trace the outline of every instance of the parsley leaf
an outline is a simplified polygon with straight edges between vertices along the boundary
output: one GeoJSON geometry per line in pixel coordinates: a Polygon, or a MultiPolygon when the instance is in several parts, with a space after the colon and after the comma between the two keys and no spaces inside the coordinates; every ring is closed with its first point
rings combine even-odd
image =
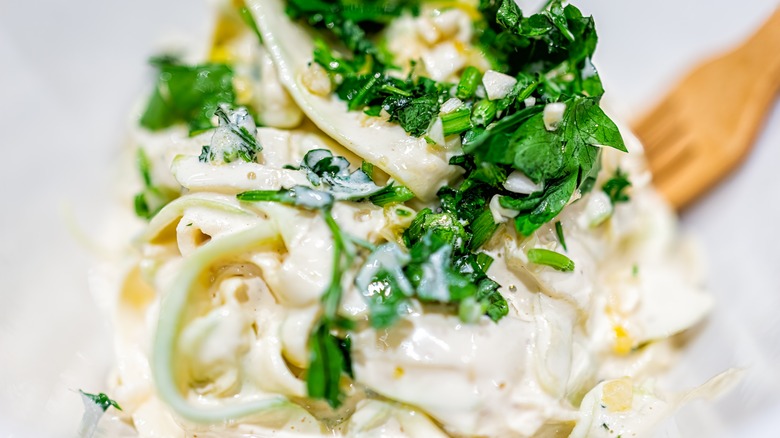
{"type": "Polygon", "coordinates": [[[345,158],[340,156],[335,156],[327,149],[315,149],[308,152],[303,158],[300,169],[306,171],[308,180],[315,186],[322,186],[338,200],[362,200],[380,192],[382,187],[377,186],[361,167],[352,172],[349,171],[350,162],[345,158]]]}
{"type": "Polygon", "coordinates": [[[390,121],[397,121],[405,131],[414,136],[419,137],[426,133],[439,112],[439,102],[437,96],[428,95],[424,95],[414,99],[396,99],[403,101],[403,103],[394,105],[390,114],[390,121]]]}
{"type": "MultiPolygon", "coordinates": [[[[408,201],[415,196],[407,187],[391,183],[383,187],[377,186],[366,172],[370,167],[365,164],[355,171],[349,172],[350,163],[346,158],[333,155],[328,149],[314,149],[307,152],[297,170],[305,172],[308,179],[316,188],[299,185],[278,190],[254,190],[242,192],[236,196],[240,200],[250,202],[272,201],[316,210],[331,208],[335,201],[341,200],[358,201],[367,199],[379,206],[408,201]]],[[[210,152],[204,146],[204,153],[210,152]]]]}
{"type": "Polygon", "coordinates": [[[546,130],[543,119],[544,115],[533,107],[518,112],[500,121],[490,128],[480,133],[464,147],[464,151],[473,154],[477,162],[482,160],[503,165],[509,165],[514,169],[521,171],[533,181],[545,183],[543,193],[523,196],[509,195],[500,197],[500,204],[505,208],[516,210],[520,213],[515,219],[516,230],[526,237],[557,215],[569,201],[577,188],[581,187],[599,161],[599,148],[605,146],[625,151],[625,146],[616,125],[603,113],[594,98],[575,96],[565,101],[566,107],[560,127],[553,131],[546,130]]]}
{"type": "Polygon", "coordinates": [[[431,232],[426,234],[410,250],[411,264],[405,269],[410,280],[416,289],[417,296],[422,300],[427,301],[445,302],[459,300],[476,293],[476,287],[455,270],[452,265],[453,245],[446,240],[441,234],[431,232]]]}
{"type": "Polygon", "coordinates": [[[369,307],[371,325],[376,328],[390,327],[402,314],[409,312],[408,298],[412,296],[414,292],[413,286],[402,269],[411,261],[410,256],[406,253],[395,243],[386,243],[376,248],[367,258],[356,277],[355,284],[367,300],[369,307]]]}
{"type": "Polygon", "coordinates": [[[508,314],[508,304],[498,290],[499,284],[488,278],[484,278],[478,285],[475,297],[479,302],[486,304],[485,312],[492,320],[496,322],[508,314]]]}
{"type": "Polygon", "coordinates": [[[341,404],[341,398],[340,381],[342,373],[352,369],[348,353],[342,350],[342,340],[331,334],[327,324],[320,324],[313,332],[309,340],[310,361],[306,379],[308,395],[313,398],[325,399],[331,407],[336,408],[341,404]]]}
{"type": "Polygon", "coordinates": [[[595,98],[581,97],[576,97],[566,101],[567,105],[564,128],[564,136],[580,144],[587,144],[593,146],[611,147],[623,152],[627,152],[624,142],[616,125],[603,111],[595,98]]]}
{"type": "Polygon", "coordinates": [[[151,60],[151,64],[158,68],[159,73],[156,85],[140,121],[141,126],[154,131],[167,128],[181,122],[189,124],[191,134],[212,128],[211,118],[221,104],[235,105],[236,94],[232,84],[233,70],[225,64],[214,63],[192,66],[183,65],[171,57],[159,57],[151,60]]]}

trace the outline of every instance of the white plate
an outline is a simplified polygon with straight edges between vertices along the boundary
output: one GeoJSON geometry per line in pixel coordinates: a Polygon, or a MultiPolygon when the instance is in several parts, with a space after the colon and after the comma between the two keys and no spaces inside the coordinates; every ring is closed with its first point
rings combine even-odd
{"type": "MultiPolygon", "coordinates": [[[[4,161],[0,167],[0,298],[0,437],[70,436],[78,424],[81,408],[77,388],[96,390],[102,387],[111,357],[109,323],[87,291],[90,249],[79,233],[92,236],[101,225],[130,110],[152,78],[144,60],[173,34],[203,41],[209,30],[209,6],[202,1],[163,1],[105,2],[97,0],[4,2],[0,7],[0,140],[4,161]]],[[[780,428],[780,261],[774,250],[780,243],[780,181],[776,170],[780,164],[780,110],[773,110],[754,150],[743,167],[683,216],[683,228],[698,237],[707,256],[711,288],[719,306],[697,335],[675,376],[684,385],[694,385],[730,366],[746,367],[746,376],[736,390],[714,404],[695,403],[677,418],[681,436],[774,438],[780,428]]],[[[661,0],[638,2],[619,0],[590,0],[577,2],[584,12],[595,15],[601,39],[596,61],[607,87],[607,103],[626,118],[636,114],[664,93],[674,79],[701,58],[736,42],[751,32],[776,6],[777,0],[661,0]]]]}

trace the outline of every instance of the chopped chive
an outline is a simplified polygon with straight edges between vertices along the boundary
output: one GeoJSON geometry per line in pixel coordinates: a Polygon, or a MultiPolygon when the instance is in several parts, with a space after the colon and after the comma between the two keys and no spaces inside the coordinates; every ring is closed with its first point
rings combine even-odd
{"type": "Polygon", "coordinates": [[[481,77],[482,75],[478,69],[472,66],[468,66],[464,71],[457,86],[456,95],[459,99],[466,99],[472,97],[476,91],[477,87],[481,81],[481,77]]]}
{"type": "Polygon", "coordinates": [[[260,202],[264,201],[277,202],[288,205],[292,205],[312,209],[320,209],[332,206],[334,200],[332,195],[326,192],[315,190],[305,186],[295,186],[289,189],[271,190],[260,190],[246,191],[236,195],[237,199],[246,202],[260,202]]]}
{"type": "Polygon", "coordinates": [[[374,87],[381,77],[381,74],[377,73],[371,77],[349,101],[348,108],[350,111],[358,109],[364,107],[366,103],[370,90],[374,87]]]}
{"type": "Polygon", "coordinates": [[[365,108],[363,112],[367,115],[376,117],[380,116],[382,110],[382,106],[380,105],[372,105],[374,106],[369,106],[365,108]]]}
{"type": "Polygon", "coordinates": [[[414,198],[414,193],[405,186],[390,184],[368,198],[369,200],[376,205],[382,207],[391,204],[405,202],[414,198]]]}
{"type": "Polygon", "coordinates": [[[539,248],[535,248],[530,250],[529,250],[527,254],[529,261],[536,264],[548,266],[560,271],[566,272],[570,272],[574,270],[575,266],[574,262],[564,255],[550,250],[539,248]]]}
{"type": "Polygon", "coordinates": [[[471,120],[475,125],[486,126],[496,117],[497,107],[495,102],[487,100],[481,100],[475,104],[472,110],[471,120]]]}
{"type": "Polygon", "coordinates": [[[434,140],[430,137],[426,135],[426,136],[423,137],[427,144],[432,144],[430,145],[436,144],[436,141],[434,140]]]}
{"type": "Polygon", "coordinates": [[[539,84],[539,81],[534,81],[526,87],[518,94],[517,99],[519,101],[525,100],[527,98],[531,96],[531,95],[535,90],[539,84]]]}
{"type": "Polygon", "coordinates": [[[451,113],[441,115],[443,126],[444,135],[446,136],[460,133],[469,129],[472,127],[470,116],[471,112],[468,108],[461,108],[451,113]]]}
{"type": "Polygon", "coordinates": [[[374,166],[371,162],[363,161],[361,165],[361,169],[369,178],[373,180],[374,176],[374,166]]]}
{"type": "Polygon", "coordinates": [[[560,221],[556,221],[555,226],[556,234],[561,245],[565,251],[569,251],[568,250],[565,240],[563,229],[560,221]]]}
{"type": "Polygon", "coordinates": [[[383,91],[407,97],[411,97],[412,93],[409,92],[401,89],[389,84],[384,84],[379,88],[383,91]]]}
{"type": "Polygon", "coordinates": [[[292,190],[284,189],[279,190],[257,190],[247,191],[237,194],[236,199],[247,202],[256,202],[269,201],[285,203],[292,203],[294,196],[292,190]]]}
{"type": "Polygon", "coordinates": [[[494,260],[491,256],[484,252],[481,252],[476,255],[476,262],[477,264],[483,272],[487,272],[492,264],[494,260]]]}
{"type": "Polygon", "coordinates": [[[473,251],[480,247],[490,239],[498,227],[498,225],[494,222],[492,214],[489,209],[485,208],[482,213],[478,215],[471,224],[471,226],[473,233],[469,245],[470,249],[473,251]]]}

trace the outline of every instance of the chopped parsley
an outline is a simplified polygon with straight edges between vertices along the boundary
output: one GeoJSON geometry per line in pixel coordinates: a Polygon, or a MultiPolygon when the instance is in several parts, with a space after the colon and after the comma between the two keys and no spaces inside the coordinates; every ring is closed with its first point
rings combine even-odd
{"type": "Polygon", "coordinates": [[[81,437],[91,437],[95,436],[100,420],[108,409],[112,407],[118,410],[122,410],[118,403],[110,398],[104,393],[92,394],[79,390],[84,407],[84,411],[78,431],[77,435],[81,437]]]}
{"type": "Polygon", "coordinates": [[[517,82],[506,96],[493,100],[476,97],[483,73],[473,66],[465,67],[457,84],[439,83],[416,74],[413,66],[406,79],[388,73],[396,69],[389,54],[379,50],[372,39],[388,22],[405,8],[416,8],[414,3],[394,2],[381,13],[373,9],[374,1],[359,7],[345,1],[328,2],[293,0],[288,2],[288,14],[295,19],[302,19],[323,34],[315,45],[314,58],[330,75],[337,96],[347,103],[349,110],[361,110],[372,116],[389,115],[388,120],[398,124],[408,133],[435,144],[436,135],[429,135],[436,119],[440,117],[444,135],[460,135],[465,155],[450,162],[466,169],[466,178],[460,185],[439,191],[442,210],[449,204],[456,205],[455,215],[469,228],[472,251],[487,242],[498,227],[489,214],[486,201],[498,194],[501,207],[518,211],[513,224],[520,235],[528,236],[558,215],[578,191],[584,193],[590,190],[600,167],[600,148],[607,147],[627,151],[617,127],[598,106],[603,90],[598,74],[591,63],[597,40],[593,19],[582,15],[577,7],[553,0],[538,14],[525,15],[513,0],[481,0],[478,6],[483,18],[476,21],[474,43],[481,48],[491,62],[493,69],[513,77],[517,82]],[[503,187],[507,175],[518,170],[544,189],[526,196],[510,192],[503,187]],[[545,106],[551,103],[562,103],[566,106],[561,119],[553,130],[545,121],[545,106]],[[463,100],[461,107],[446,114],[439,114],[442,103],[453,97],[463,100]],[[324,40],[334,37],[342,41],[347,49],[339,52],[328,46],[324,40]]]}
{"type": "Polygon", "coordinates": [[[615,174],[602,186],[602,190],[608,195],[612,204],[615,205],[618,203],[628,202],[630,199],[629,195],[625,191],[633,185],[628,179],[628,175],[619,168],[617,168],[615,174]]]}
{"type": "Polygon", "coordinates": [[[329,150],[323,149],[310,150],[304,157],[299,169],[306,172],[308,180],[315,186],[321,186],[327,189],[337,200],[362,200],[379,192],[383,189],[376,185],[368,174],[364,171],[362,167],[354,171],[350,172],[349,168],[350,164],[346,158],[339,156],[334,156],[329,150]]]}
{"type": "Polygon", "coordinates": [[[416,10],[418,1],[412,0],[371,0],[359,2],[344,0],[327,1],[317,0],[288,0],[286,11],[291,18],[304,20],[312,27],[325,30],[342,42],[347,49],[363,60],[370,57],[381,60],[382,52],[369,40],[367,29],[374,29],[387,24],[406,10],[416,10]]]}
{"type": "Polygon", "coordinates": [[[113,407],[121,411],[122,409],[117,402],[111,399],[104,393],[93,394],[89,393],[79,390],[82,395],[88,398],[97,405],[105,412],[108,408],[113,407]]]}
{"type": "Polygon", "coordinates": [[[257,154],[263,149],[256,137],[256,129],[254,121],[246,108],[242,107],[233,110],[223,105],[219,105],[215,112],[220,124],[212,136],[211,144],[203,146],[199,158],[199,162],[218,163],[230,163],[239,159],[245,162],[256,162],[257,154]]]}
{"type": "Polygon", "coordinates": [[[134,196],[134,209],[137,216],[141,218],[149,220],[166,205],[179,196],[178,192],[165,186],[154,184],[152,177],[151,163],[149,158],[144,149],[139,146],[136,157],[139,172],[143,186],[142,190],[134,196]]]}

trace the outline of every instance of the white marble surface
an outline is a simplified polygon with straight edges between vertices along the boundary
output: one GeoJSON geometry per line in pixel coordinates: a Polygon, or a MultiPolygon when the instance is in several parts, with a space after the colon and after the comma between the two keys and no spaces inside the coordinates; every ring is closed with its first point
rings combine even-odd
{"type": "MultiPolygon", "coordinates": [[[[0,437],[68,436],[76,427],[81,410],[75,389],[101,387],[110,354],[109,326],[86,291],[89,251],[74,235],[73,229],[92,231],[101,225],[101,208],[111,192],[112,176],[123,140],[128,112],[152,76],[144,61],[166,38],[206,35],[209,27],[207,2],[185,0],[117,2],[86,0],[25,2],[0,1],[0,147],[5,158],[0,168],[0,298],[0,437]]],[[[699,382],[731,365],[746,367],[746,378],[734,392],[715,404],[694,404],[677,419],[681,436],[774,438],[780,428],[780,261],[774,247],[780,245],[780,181],[776,169],[780,164],[780,109],[775,107],[753,153],[743,167],[683,216],[683,228],[698,238],[707,256],[711,287],[719,303],[713,316],[700,332],[677,374],[681,382],[699,382]]],[[[778,4],[777,0],[654,0],[590,0],[577,2],[584,11],[595,14],[601,39],[596,61],[608,90],[607,100],[614,111],[629,119],[662,95],[675,79],[700,58],[729,46],[745,36],[778,4]]]]}

